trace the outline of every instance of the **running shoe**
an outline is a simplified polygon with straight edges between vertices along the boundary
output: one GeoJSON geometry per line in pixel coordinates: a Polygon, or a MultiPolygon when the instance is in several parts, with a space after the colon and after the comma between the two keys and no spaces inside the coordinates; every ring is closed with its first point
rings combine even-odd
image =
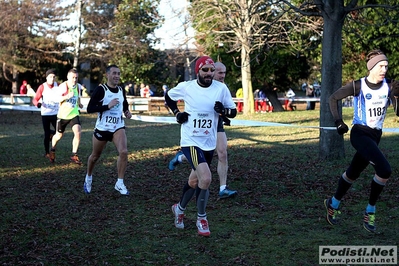
{"type": "Polygon", "coordinates": [[[84,191],[86,194],[90,194],[91,192],[92,185],[92,181],[85,181],[84,184],[84,191]]]}
{"type": "Polygon", "coordinates": [[[225,189],[219,192],[219,198],[221,198],[221,199],[235,196],[237,193],[238,192],[234,190],[230,190],[227,186],[225,189]]]}
{"type": "Polygon", "coordinates": [[[183,155],[183,153],[184,152],[181,151],[177,152],[173,159],[170,161],[168,167],[170,171],[174,171],[177,165],[181,163],[181,162],[178,161],[178,157],[181,155],[183,155]]]}
{"type": "Polygon", "coordinates": [[[129,192],[124,184],[120,184],[116,183],[114,188],[118,191],[121,193],[119,194],[125,195],[129,195],[129,192]]]}
{"type": "Polygon", "coordinates": [[[79,164],[83,164],[82,163],[79,158],[77,154],[74,154],[74,155],[70,157],[71,161],[72,162],[81,165],[79,164]]]}
{"type": "Polygon", "coordinates": [[[172,206],[172,211],[175,217],[174,220],[174,224],[176,228],[180,229],[184,229],[184,221],[183,223],[184,216],[184,212],[180,211],[177,203],[172,206]]]}
{"type": "Polygon", "coordinates": [[[210,236],[210,232],[208,222],[206,217],[198,217],[197,220],[196,224],[198,229],[198,234],[202,236],[210,236]]]}
{"type": "Polygon", "coordinates": [[[329,199],[324,200],[324,205],[325,207],[327,212],[326,217],[327,222],[331,225],[336,225],[338,222],[337,216],[342,213],[337,209],[333,208],[331,205],[331,198],[327,198],[329,199]]]}
{"type": "Polygon", "coordinates": [[[55,162],[55,150],[50,150],[49,157],[50,162],[53,163],[55,162]]]}
{"type": "Polygon", "coordinates": [[[369,232],[374,233],[376,231],[375,220],[375,213],[369,213],[365,212],[364,216],[364,220],[363,227],[369,232]]]}

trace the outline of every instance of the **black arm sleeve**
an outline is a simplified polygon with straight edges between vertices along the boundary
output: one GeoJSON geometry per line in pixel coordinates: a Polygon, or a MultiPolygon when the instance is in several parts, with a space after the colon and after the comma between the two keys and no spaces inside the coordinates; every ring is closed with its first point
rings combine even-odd
{"type": "Polygon", "coordinates": [[[102,112],[108,110],[108,106],[106,104],[105,107],[102,103],[103,99],[105,95],[104,88],[100,86],[98,86],[94,91],[91,97],[87,107],[87,113],[102,112]]]}
{"type": "Polygon", "coordinates": [[[346,97],[351,96],[355,96],[359,94],[360,90],[360,84],[361,86],[360,80],[356,80],[358,81],[351,82],[340,88],[331,95],[329,99],[329,104],[331,113],[335,121],[336,120],[343,118],[339,115],[338,108],[338,102],[346,97]]]}
{"type": "Polygon", "coordinates": [[[124,101],[123,99],[123,112],[125,112],[129,110],[129,106],[127,101],[126,92],[124,89],[122,89],[124,101]]]}
{"type": "Polygon", "coordinates": [[[173,111],[174,115],[179,112],[179,110],[177,106],[177,102],[173,100],[169,97],[168,92],[167,92],[165,96],[165,100],[170,109],[173,111]]]}
{"type": "Polygon", "coordinates": [[[229,118],[234,118],[237,114],[237,109],[235,108],[233,109],[228,109],[225,116],[229,118]]]}

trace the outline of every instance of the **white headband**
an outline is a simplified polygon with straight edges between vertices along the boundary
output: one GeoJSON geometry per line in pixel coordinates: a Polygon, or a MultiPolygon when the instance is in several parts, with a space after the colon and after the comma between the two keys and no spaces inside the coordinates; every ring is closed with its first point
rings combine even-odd
{"type": "Polygon", "coordinates": [[[388,59],[384,54],[380,54],[370,59],[367,63],[367,69],[370,70],[378,63],[382,61],[388,61],[388,59]]]}

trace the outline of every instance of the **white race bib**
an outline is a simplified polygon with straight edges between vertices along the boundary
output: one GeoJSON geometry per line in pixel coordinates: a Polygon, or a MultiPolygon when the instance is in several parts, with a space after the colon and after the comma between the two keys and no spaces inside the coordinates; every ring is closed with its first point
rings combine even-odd
{"type": "Polygon", "coordinates": [[[191,136],[200,137],[209,137],[211,134],[213,125],[214,113],[208,112],[200,112],[196,113],[192,112],[194,113],[190,113],[188,124],[190,127],[191,136]]]}
{"type": "Polygon", "coordinates": [[[65,104],[69,106],[71,108],[75,108],[75,107],[77,104],[78,96],[73,96],[73,97],[67,100],[66,100],[65,104]]]}

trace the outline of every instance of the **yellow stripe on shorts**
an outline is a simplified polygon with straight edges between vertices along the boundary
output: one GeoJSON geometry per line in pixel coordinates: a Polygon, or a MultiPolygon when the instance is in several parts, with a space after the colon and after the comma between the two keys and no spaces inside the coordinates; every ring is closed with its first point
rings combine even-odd
{"type": "Polygon", "coordinates": [[[197,150],[194,148],[196,147],[190,146],[190,152],[192,161],[195,168],[197,168],[198,164],[198,159],[197,150]]]}

